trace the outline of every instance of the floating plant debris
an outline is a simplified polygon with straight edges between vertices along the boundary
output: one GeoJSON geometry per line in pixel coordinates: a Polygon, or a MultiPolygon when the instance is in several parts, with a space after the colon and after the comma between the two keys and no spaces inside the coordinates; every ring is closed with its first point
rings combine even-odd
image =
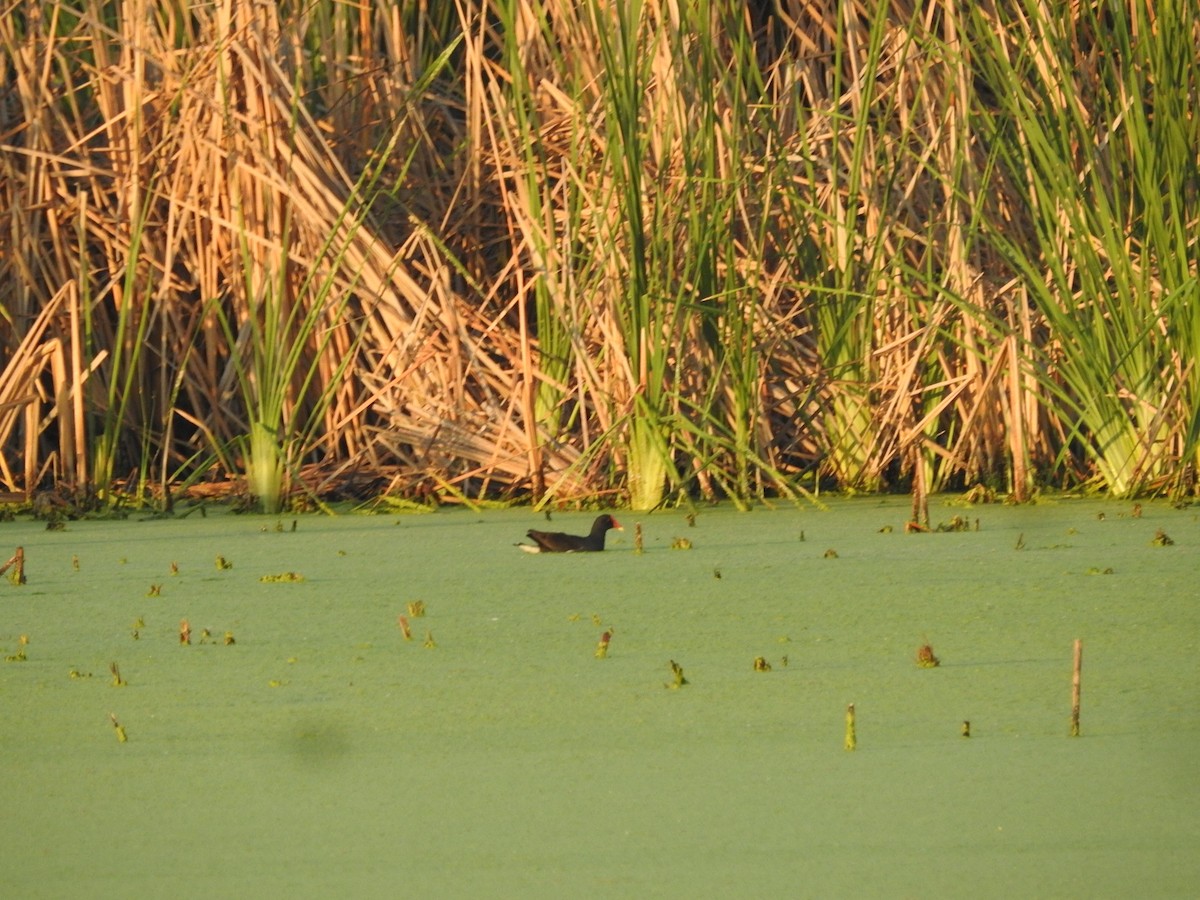
{"type": "Polygon", "coordinates": [[[286,572],[261,576],[259,580],[262,583],[299,583],[305,581],[305,577],[295,572],[286,572]]]}
{"type": "Polygon", "coordinates": [[[940,665],[940,660],[935,654],[931,646],[927,643],[917,649],[916,662],[919,667],[926,668],[932,668],[940,665]]]}

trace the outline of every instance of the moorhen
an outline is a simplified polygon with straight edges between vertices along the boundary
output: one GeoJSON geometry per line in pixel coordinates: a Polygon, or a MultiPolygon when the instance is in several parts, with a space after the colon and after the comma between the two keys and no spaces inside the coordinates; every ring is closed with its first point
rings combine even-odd
{"type": "Polygon", "coordinates": [[[611,529],[623,530],[621,525],[610,515],[604,514],[595,519],[590,532],[587,536],[578,536],[560,532],[545,532],[531,529],[526,534],[536,545],[517,544],[523,551],[531,553],[552,552],[601,551],[605,549],[605,535],[611,529]]]}

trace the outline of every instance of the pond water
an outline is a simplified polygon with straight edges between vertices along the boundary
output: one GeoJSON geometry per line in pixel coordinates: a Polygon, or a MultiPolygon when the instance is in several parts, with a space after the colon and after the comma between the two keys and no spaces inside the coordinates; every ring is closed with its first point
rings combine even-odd
{"type": "Polygon", "coordinates": [[[23,545],[28,584],[0,583],[0,783],[7,823],[0,849],[5,894],[26,897],[292,896],[421,897],[1195,897],[1200,880],[1200,513],[1193,508],[1069,499],[1020,507],[931,505],[933,520],[965,519],[968,531],[906,535],[907,498],[832,499],[827,508],[700,509],[691,526],[682,512],[615,513],[625,526],[603,554],[527,555],[513,548],[528,527],[586,532],[594,514],[519,510],[372,516],[265,518],[217,512],[171,521],[73,522],[57,533],[32,520],[0,524],[0,561],[23,545]],[[1073,640],[1083,640],[1081,736],[1069,737],[1073,640]],[[846,704],[855,703],[857,750],[844,750],[846,704]],[[929,643],[942,664],[919,668],[916,650],[929,643]],[[612,630],[607,658],[595,656],[601,633],[612,630]],[[634,523],[642,524],[646,552],[634,553],[634,523]],[[673,690],[672,660],[689,682],[673,690]],[[180,644],[180,620],[189,620],[191,644],[180,644]]]}

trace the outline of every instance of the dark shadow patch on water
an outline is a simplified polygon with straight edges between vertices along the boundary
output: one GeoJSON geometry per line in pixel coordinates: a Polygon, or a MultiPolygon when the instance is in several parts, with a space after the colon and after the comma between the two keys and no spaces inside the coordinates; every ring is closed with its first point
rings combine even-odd
{"type": "Polygon", "coordinates": [[[298,763],[306,767],[321,768],[341,764],[351,753],[351,741],[347,729],[339,723],[316,718],[306,718],[292,724],[284,739],[289,755],[298,763]]]}

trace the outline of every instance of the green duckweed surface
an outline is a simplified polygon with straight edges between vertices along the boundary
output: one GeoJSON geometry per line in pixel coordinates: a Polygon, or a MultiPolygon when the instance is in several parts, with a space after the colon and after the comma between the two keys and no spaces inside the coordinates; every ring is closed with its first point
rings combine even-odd
{"type": "MultiPolygon", "coordinates": [[[[680,511],[621,518],[604,554],[527,556],[512,546],[544,519],[529,509],[403,516],[267,518],[215,513],[173,521],[75,522],[59,533],[31,521],[0,524],[0,561],[23,545],[29,583],[0,582],[0,782],[5,822],[0,848],[3,894],[15,897],[854,897],[1196,897],[1200,875],[1200,521],[1195,510],[1080,500],[1025,506],[932,507],[934,520],[967,519],[966,533],[905,534],[906,498],[831,500],[829,509],[701,509],[692,528],[680,511]],[[1069,737],[1072,644],[1083,639],[1082,735],[1069,737]],[[415,600],[427,607],[406,641],[396,620],[415,600]],[[857,751],[843,749],[847,703],[857,710],[857,751]],[[915,651],[928,642],[942,665],[918,668],[915,651]],[[608,658],[595,658],[599,635],[612,628],[608,658]],[[641,520],[646,552],[634,554],[634,523],[641,520]],[[690,683],[671,690],[673,659],[690,683]],[[178,640],[186,617],[193,643],[178,640]],[[112,662],[128,684],[113,686],[112,662]],[[1154,545],[1159,528],[1175,543],[1154,545]],[[293,573],[304,581],[260,579],[293,573]]],[[[560,512],[549,527],[583,533],[592,514],[560,512]]]]}

